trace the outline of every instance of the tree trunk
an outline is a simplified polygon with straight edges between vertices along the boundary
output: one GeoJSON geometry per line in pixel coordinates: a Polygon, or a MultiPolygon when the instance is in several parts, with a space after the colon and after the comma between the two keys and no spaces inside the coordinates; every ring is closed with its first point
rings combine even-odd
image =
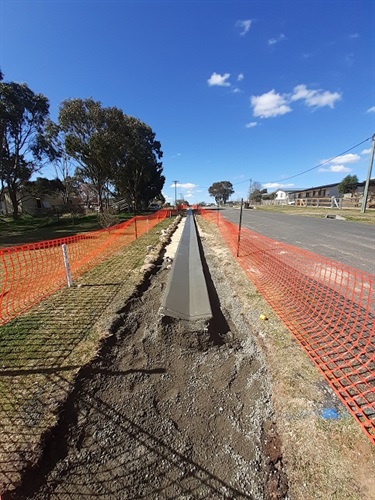
{"type": "Polygon", "coordinates": [[[103,211],[103,206],[102,191],[101,187],[98,183],[98,190],[97,188],[98,194],[98,200],[99,212],[102,213],[103,211]]]}
{"type": "Polygon", "coordinates": [[[17,190],[12,187],[13,186],[8,186],[8,191],[9,195],[12,205],[13,210],[12,215],[13,219],[16,220],[18,219],[19,215],[19,205],[17,197],[17,190]]]}

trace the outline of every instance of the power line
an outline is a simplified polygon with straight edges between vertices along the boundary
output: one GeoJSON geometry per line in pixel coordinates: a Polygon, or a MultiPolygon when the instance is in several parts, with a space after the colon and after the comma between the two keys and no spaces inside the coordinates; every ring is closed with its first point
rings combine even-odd
{"type": "MultiPolygon", "coordinates": [[[[273,183],[282,182],[299,176],[314,170],[326,164],[331,162],[337,158],[344,155],[368,141],[372,139],[372,135],[364,140],[357,144],[329,159],[324,161],[317,165],[292,176],[274,181],[259,181],[260,184],[273,183]]],[[[252,179],[247,179],[236,183],[232,183],[232,186],[240,185],[241,184],[247,183],[252,179]]],[[[203,186],[199,186],[204,189],[209,187],[203,186]]]]}
{"type": "MultiPolygon", "coordinates": [[[[331,162],[335,159],[351,151],[359,146],[363,144],[372,138],[372,135],[361,142],[350,148],[323,162],[311,168],[299,173],[289,177],[277,180],[278,181],[267,181],[268,184],[269,183],[273,183],[286,181],[316,169],[326,164],[331,162]]],[[[261,182],[261,184],[265,184],[266,182],[261,182]]]]}

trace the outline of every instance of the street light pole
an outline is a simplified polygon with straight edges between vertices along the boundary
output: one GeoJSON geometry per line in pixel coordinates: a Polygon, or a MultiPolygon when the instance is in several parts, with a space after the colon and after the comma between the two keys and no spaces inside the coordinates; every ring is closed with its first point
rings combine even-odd
{"type": "Polygon", "coordinates": [[[173,183],[174,183],[175,191],[175,207],[177,211],[177,183],[180,181],[174,180],[173,183]]]}

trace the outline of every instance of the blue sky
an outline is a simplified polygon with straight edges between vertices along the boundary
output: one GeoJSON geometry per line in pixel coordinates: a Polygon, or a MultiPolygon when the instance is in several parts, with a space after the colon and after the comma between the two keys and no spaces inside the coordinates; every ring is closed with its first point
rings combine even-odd
{"type": "MultiPolygon", "coordinates": [[[[214,181],[229,180],[235,187],[234,200],[247,197],[250,180],[259,182],[271,192],[279,187],[300,188],[338,182],[349,173],[364,181],[367,174],[371,141],[367,141],[333,161],[302,175],[296,176],[372,137],[375,131],[375,1],[367,0],[184,1],[71,0],[0,0],[0,66],[7,81],[26,82],[33,91],[42,93],[50,99],[51,118],[57,120],[59,104],[66,98],[94,98],[106,106],[115,106],[149,124],[162,144],[165,185],[163,192],[168,200],[174,201],[174,180],[178,181],[176,193],[191,202],[212,201],[207,189],[214,181]]],[[[45,169],[44,176],[53,177],[53,170],[45,169]]]]}

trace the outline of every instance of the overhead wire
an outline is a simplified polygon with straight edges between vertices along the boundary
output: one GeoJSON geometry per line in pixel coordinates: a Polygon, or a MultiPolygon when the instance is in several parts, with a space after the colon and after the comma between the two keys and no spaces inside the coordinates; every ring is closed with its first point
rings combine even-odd
{"type": "MultiPolygon", "coordinates": [[[[322,162],[315,166],[301,172],[288,177],[272,181],[259,181],[260,184],[273,183],[283,182],[294,178],[314,170],[321,167],[326,164],[331,162],[337,158],[346,154],[355,149],[369,140],[371,140],[373,136],[371,136],[344,151],[322,162]]],[[[245,183],[251,182],[251,179],[247,179],[236,183],[232,183],[233,186],[239,185],[245,183]]],[[[206,188],[205,186],[201,186],[202,188],[206,188]]]]}
{"type": "MultiPolygon", "coordinates": [[[[280,179],[276,181],[266,181],[271,183],[284,181],[287,180],[297,177],[306,173],[314,170],[326,164],[331,162],[337,158],[344,155],[363,144],[372,138],[372,135],[364,140],[352,147],[346,150],[327,160],[326,160],[311,168],[286,178],[280,179]]],[[[264,184],[267,182],[262,182],[260,183],[264,184]]]]}

